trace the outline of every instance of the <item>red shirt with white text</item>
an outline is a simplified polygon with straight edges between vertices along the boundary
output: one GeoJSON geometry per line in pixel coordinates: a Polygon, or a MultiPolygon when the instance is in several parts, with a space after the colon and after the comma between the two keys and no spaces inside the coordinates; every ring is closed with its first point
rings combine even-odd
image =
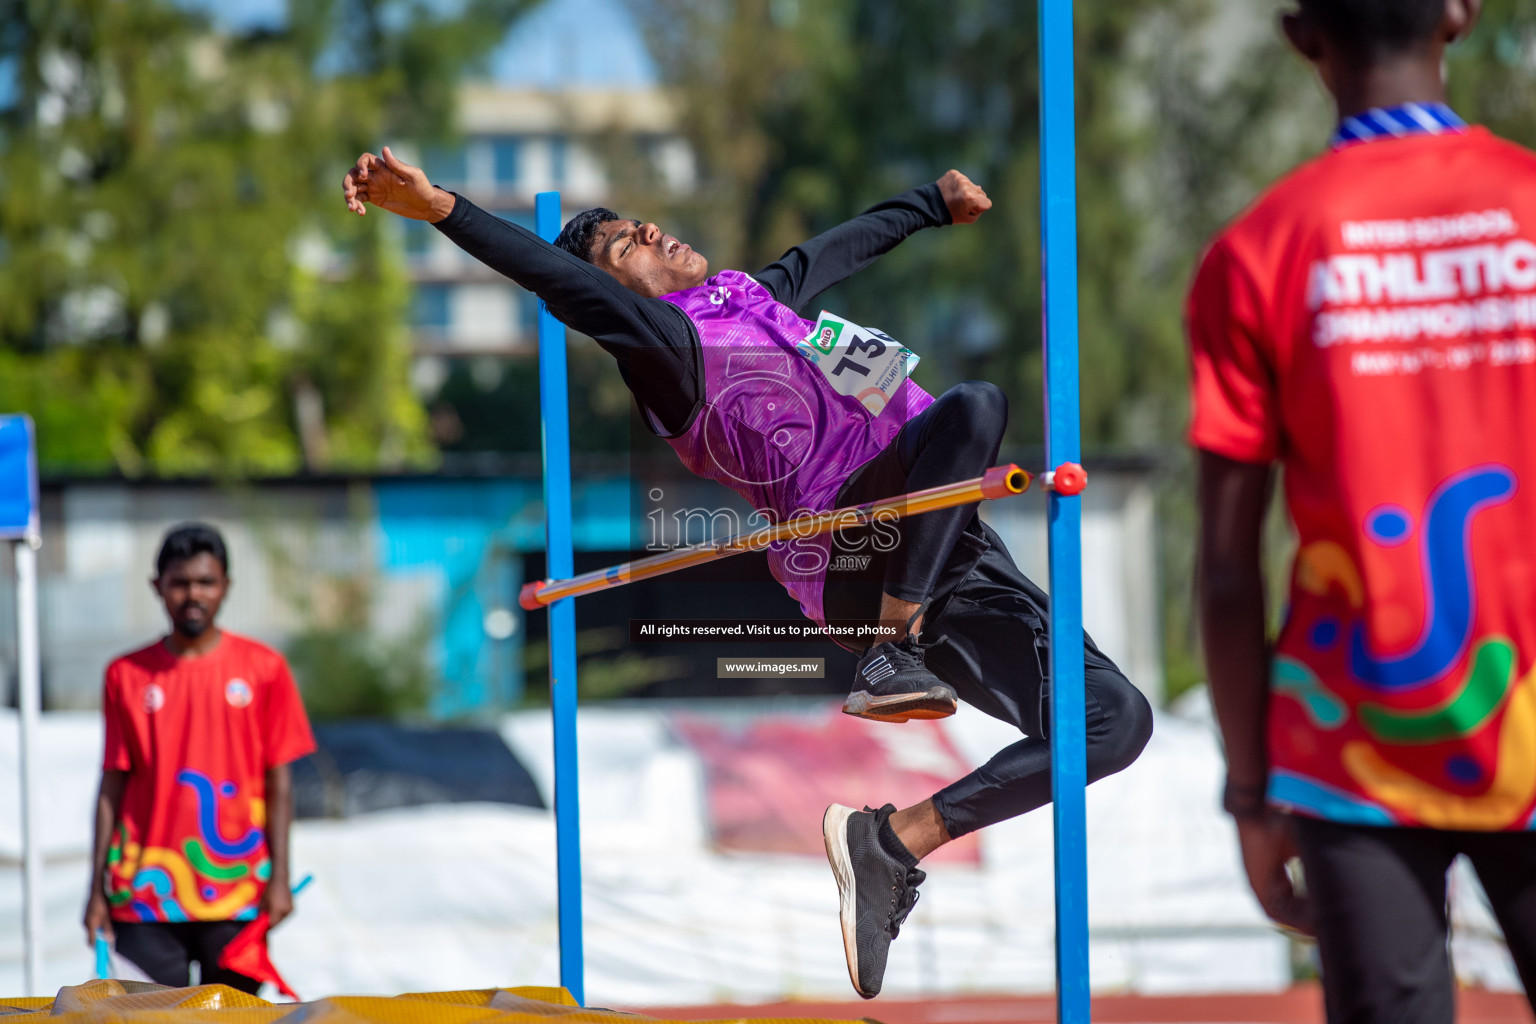
{"type": "Polygon", "coordinates": [[[180,657],[159,642],[115,660],[106,671],[103,706],[106,728],[104,769],[128,772],[119,828],[109,851],[107,890],[114,920],[159,922],[249,919],[254,916],[271,870],[266,841],[266,771],[314,751],[312,733],[289,668],[279,652],[224,630],[218,644],[204,656],[180,657]]]}
{"type": "Polygon", "coordinates": [[[1271,801],[1305,814],[1354,823],[1485,830],[1527,829],[1536,805],[1536,413],[1536,155],[1477,128],[1465,132],[1383,139],[1340,147],[1283,179],[1215,240],[1198,271],[1186,312],[1193,359],[1192,444],[1236,461],[1282,464],[1286,500],[1299,536],[1287,614],[1275,651],[1268,725],[1271,801]]]}

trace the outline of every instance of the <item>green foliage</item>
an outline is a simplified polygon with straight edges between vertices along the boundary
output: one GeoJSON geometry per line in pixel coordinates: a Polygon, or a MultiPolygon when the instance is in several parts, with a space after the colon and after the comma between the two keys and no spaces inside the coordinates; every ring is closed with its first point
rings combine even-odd
{"type": "Polygon", "coordinates": [[[424,717],[435,683],[419,654],[428,638],[423,634],[396,641],[382,642],[368,634],[336,629],[303,631],[288,642],[286,654],[300,684],[306,709],[312,720],[323,721],[360,718],[407,719],[424,717]]]}
{"type": "MultiPolygon", "coordinates": [[[[434,435],[444,453],[501,452],[538,452],[540,447],[539,386],[536,362],[510,363],[494,357],[453,361],[431,409],[434,435]]],[[[613,357],[591,342],[578,341],[574,333],[567,351],[572,402],[570,408],[571,451],[581,453],[632,453],[646,435],[643,427],[632,433],[630,415],[634,399],[615,370],[613,357]]]]}
{"type": "MultiPolygon", "coordinates": [[[[1306,158],[1321,152],[1332,118],[1325,96],[1302,61],[1286,49],[1277,31],[1267,30],[1260,15],[1253,31],[1211,41],[1222,11],[1218,3],[1185,2],[1150,17],[1127,71],[1143,83],[1153,132],[1140,167],[1129,174],[1143,254],[1138,262],[1144,289],[1158,296],[1146,310],[1158,342],[1155,398],[1132,382],[1124,395],[1102,394],[1104,403],[1155,404],[1156,413],[1142,417],[1135,441],[1166,449],[1157,481],[1159,550],[1165,695],[1169,702],[1206,679],[1195,617],[1194,577],[1197,521],[1195,458],[1177,440],[1186,416],[1184,347],[1180,314],[1185,290],[1206,241],[1276,178],[1306,158]]],[[[1085,362],[1084,393],[1103,386],[1085,362]]],[[[1272,581],[1289,579],[1284,567],[1271,559],[1272,581]]],[[[1269,535],[1283,539],[1283,516],[1269,535]]],[[[1085,250],[1085,268],[1097,260],[1085,250]]],[[[1272,1],[1271,11],[1288,5],[1272,1]]]]}
{"type": "Polygon", "coordinates": [[[285,653],[300,687],[308,714],[317,721],[360,718],[406,719],[424,717],[435,686],[434,676],[425,655],[434,631],[426,621],[401,636],[385,638],[370,630],[370,581],[360,576],[331,580],[328,614],[314,615],[315,607],[307,608],[306,626],[288,640],[285,653]]]}
{"type": "MultiPolygon", "coordinates": [[[[683,659],[651,656],[631,649],[625,630],[616,628],[592,628],[578,631],[576,640],[578,661],[578,693],[581,700],[604,700],[631,696],[647,685],[677,677],[685,673],[688,667],[683,659]]],[[[531,683],[526,692],[525,703],[536,706],[548,705],[549,646],[546,640],[526,645],[523,650],[525,676],[531,683]]]]}
{"type": "Polygon", "coordinates": [[[1498,134],[1528,147],[1536,146],[1536,0],[1503,0],[1485,4],[1478,24],[1471,35],[1449,51],[1447,62],[1449,76],[1448,89],[1451,105],[1467,120],[1481,124],[1498,134]]]}
{"type": "Polygon", "coordinates": [[[358,153],[389,137],[441,138],[451,133],[455,87],[534,0],[473,0],[451,14],[412,0],[317,0],[292,3],[286,28],[222,36],[202,16],[164,0],[0,0],[0,65],[17,69],[17,101],[0,114],[0,405],[36,416],[43,464],[54,471],[232,475],[417,466],[432,458],[424,413],[408,388],[407,284],[386,217],[351,218],[337,200],[340,176],[358,153]]]}
{"type": "Polygon", "coordinates": [[[440,635],[436,617],[418,610],[404,628],[381,629],[380,619],[400,620],[400,612],[379,606],[381,587],[371,534],[375,522],[371,491],[361,483],[350,488],[346,499],[349,513],[346,528],[338,530],[316,513],[297,514],[292,498],[246,482],[236,482],[225,489],[241,519],[251,527],[260,550],[262,567],[285,610],[299,625],[286,636],[285,652],[311,717],[320,720],[355,718],[424,719],[439,682],[430,655],[434,638],[440,635]]]}

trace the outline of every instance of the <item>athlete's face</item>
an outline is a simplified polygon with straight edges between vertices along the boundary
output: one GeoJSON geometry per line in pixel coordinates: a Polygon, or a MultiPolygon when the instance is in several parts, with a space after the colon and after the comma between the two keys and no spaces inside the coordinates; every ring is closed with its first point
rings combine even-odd
{"type": "Polygon", "coordinates": [[[192,640],[201,636],[214,622],[228,589],[229,581],[223,565],[212,555],[204,552],[187,559],[170,563],[153,584],[177,633],[192,640]]]}
{"type": "Polygon", "coordinates": [[[630,220],[613,220],[600,225],[593,240],[592,262],[613,276],[630,290],[647,297],[655,297],[697,286],[708,277],[708,263],[705,257],[671,235],[665,234],[653,223],[630,220]]]}

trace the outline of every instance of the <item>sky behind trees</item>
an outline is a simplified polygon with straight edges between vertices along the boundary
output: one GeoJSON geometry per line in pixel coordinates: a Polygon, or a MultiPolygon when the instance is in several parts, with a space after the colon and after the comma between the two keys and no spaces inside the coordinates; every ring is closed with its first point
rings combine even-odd
{"type": "MultiPolygon", "coordinates": [[[[658,71],[624,0],[548,0],[513,26],[491,55],[490,78],[503,85],[554,88],[573,84],[640,89],[658,84],[658,71]]],[[[205,13],[227,31],[246,31],[253,28],[277,28],[286,23],[287,0],[180,0],[184,7],[205,13]]],[[[447,11],[454,7],[447,0],[440,0],[436,6],[447,11]]]]}

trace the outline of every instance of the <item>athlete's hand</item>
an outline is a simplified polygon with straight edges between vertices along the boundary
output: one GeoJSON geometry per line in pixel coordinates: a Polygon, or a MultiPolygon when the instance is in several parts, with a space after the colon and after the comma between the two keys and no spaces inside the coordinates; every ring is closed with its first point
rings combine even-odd
{"type": "Polygon", "coordinates": [[[423,171],[397,158],[386,145],[380,157],[370,153],[364,153],[343,179],[343,192],[348,208],[360,215],[366,215],[365,203],[369,203],[409,219],[438,222],[452,212],[454,200],[452,195],[432,185],[423,171]]]}
{"type": "Polygon", "coordinates": [[[96,934],[100,930],[109,943],[115,942],[115,934],[113,929],[109,905],[103,893],[94,888],[86,907],[83,921],[86,932],[87,946],[94,946],[96,934]]]}
{"type": "Polygon", "coordinates": [[[260,904],[260,909],[268,914],[270,925],[274,927],[293,912],[294,902],[291,888],[286,881],[274,878],[269,881],[260,904]]]}
{"type": "Polygon", "coordinates": [[[1289,819],[1280,814],[1270,813],[1262,817],[1238,819],[1237,824],[1243,862],[1252,889],[1266,915],[1280,925],[1310,936],[1314,934],[1312,905],[1307,897],[1299,893],[1287,870],[1287,863],[1298,854],[1291,831],[1289,819]]]}
{"type": "Polygon", "coordinates": [[[936,181],[955,225],[973,223],[993,205],[986,192],[957,170],[952,169],[936,181]]]}

